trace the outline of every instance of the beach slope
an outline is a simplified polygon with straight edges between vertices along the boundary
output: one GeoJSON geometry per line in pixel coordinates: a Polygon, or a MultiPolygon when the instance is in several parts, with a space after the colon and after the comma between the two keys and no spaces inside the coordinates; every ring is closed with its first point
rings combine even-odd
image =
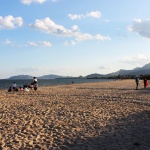
{"type": "Polygon", "coordinates": [[[68,150],[66,149],[77,150],[130,150],[137,149],[148,150],[150,147],[150,88],[143,89],[143,85],[142,80],[140,85],[139,90],[135,90],[135,80],[121,80],[123,81],[118,81],[78,84],[64,85],[45,87],[39,87],[38,91],[22,92],[14,92],[0,91],[0,149],[7,150],[30,149],[57,150],[61,149],[68,150]]]}

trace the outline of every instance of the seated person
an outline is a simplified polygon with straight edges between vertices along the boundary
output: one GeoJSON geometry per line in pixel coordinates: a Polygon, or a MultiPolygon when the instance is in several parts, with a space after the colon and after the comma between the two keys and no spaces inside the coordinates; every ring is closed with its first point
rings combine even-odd
{"type": "Polygon", "coordinates": [[[11,86],[8,88],[8,92],[11,92],[12,91],[12,87],[11,86]]]}
{"type": "Polygon", "coordinates": [[[26,87],[25,86],[24,91],[28,92],[30,90],[26,87]]]}
{"type": "Polygon", "coordinates": [[[14,91],[18,91],[18,87],[17,89],[16,87],[14,91]]]}
{"type": "Polygon", "coordinates": [[[23,87],[19,86],[19,90],[22,91],[23,91],[23,87]]]}
{"type": "Polygon", "coordinates": [[[14,91],[15,91],[17,86],[16,82],[14,82],[12,86],[14,91]]]}
{"type": "Polygon", "coordinates": [[[34,83],[31,83],[29,87],[31,90],[34,88],[34,83]]]}
{"type": "Polygon", "coordinates": [[[23,89],[28,87],[28,85],[23,85],[23,89]]]}

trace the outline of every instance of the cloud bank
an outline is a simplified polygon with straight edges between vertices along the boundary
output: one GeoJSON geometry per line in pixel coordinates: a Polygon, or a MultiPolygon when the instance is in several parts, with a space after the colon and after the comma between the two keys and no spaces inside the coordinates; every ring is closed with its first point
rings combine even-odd
{"type": "Polygon", "coordinates": [[[57,36],[74,37],[75,37],[76,42],[77,41],[82,41],[95,39],[104,41],[105,40],[111,40],[109,36],[105,36],[98,34],[94,35],[94,36],[87,33],[81,33],[79,28],[77,27],[79,26],[73,25],[71,29],[67,29],[61,25],[59,25],[54,22],[48,17],[47,18],[41,19],[42,20],[36,19],[35,22],[36,23],[30,24],[30,27],[33,29],[37,29],[46,33],[51,34],[57,36]]]}

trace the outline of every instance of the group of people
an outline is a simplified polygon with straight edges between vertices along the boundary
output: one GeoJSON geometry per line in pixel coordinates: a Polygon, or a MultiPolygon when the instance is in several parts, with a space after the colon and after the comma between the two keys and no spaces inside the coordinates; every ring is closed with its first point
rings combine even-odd
{"type": "MultiPolygon", "coordinates": [[[[147,79],[145,78],[143,79],[144,87],[145,89],[149,84],[147,79]]],[[[136,90],[138,90],[139,82],[139,77],[137,77],[135,78],[136,86],[136,90]]]]}
{"type": "Polygon", "coordinates": [[[21,86],[20,85],[18,89],[16,82],[13,83],[12,86],[11,85],[8,89],[8,92],[15,91],[30,91],[31,88],[31,90],[34,89],[36,91],[38,87],[38,81],[36,77],[35,76],[33,82],[29,85],[23,85],[23,87],[21,86]]]}

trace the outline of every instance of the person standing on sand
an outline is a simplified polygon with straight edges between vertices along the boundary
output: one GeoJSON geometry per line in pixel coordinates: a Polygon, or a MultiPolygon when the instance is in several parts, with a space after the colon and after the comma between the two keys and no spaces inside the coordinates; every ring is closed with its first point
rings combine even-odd
{"type": "Polygon", "coordinates": [[[137,77],[135,78],[136,86],[136,90],[138,90],[139,82],[139,77],[137,77]]]}
{"type": "Polygon", "coordinates": [[[34,84],[38,82],[36,77],[34,77],[34,81],[33,82],[34,84]]]}
{"type": "Polygon", "coordinates": [[[36,77],[34,77],[33,85],[35,92],[37,90],[38,86],[38,82],[36,77]]]}
{"type": "Polygon", "coordinates": [[[144,81],[144,88],[146,88],[146,83],[147,81],[144,77],[143,83],[144,81]]]}
{"type": "Polygon", "coordinates": [[[148,87],[148,83],[147,79],[144,78],[143,83],[144,81],[144,87],[145,89],[147,85],[148,87]]]}
{"type": "Polygon", "coordinates": [[[34,90],[36,91],[38,87],[38,84],[36,82],[34,85],[34,90]]]}

